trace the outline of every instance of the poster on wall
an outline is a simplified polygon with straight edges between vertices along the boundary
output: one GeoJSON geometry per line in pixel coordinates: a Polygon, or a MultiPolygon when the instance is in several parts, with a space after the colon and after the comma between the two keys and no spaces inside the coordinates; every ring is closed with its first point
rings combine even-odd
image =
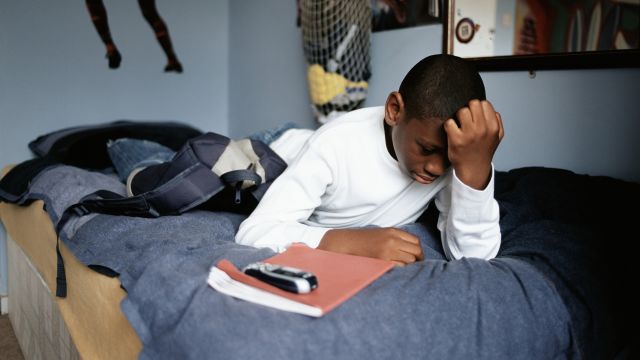
{"type": "Polygon", "coordinates": [[[633,50],[640,48],[640,0],[483,0],[481,5],[477,0],[449,0],[447,52],[463,57],[481,57],[605,51],[633,50]]]}
{"type": "Polygon", "coordinates": [[[441,22],[442,5],[440,0],[371,0],[372,16],[372,31],[375,32],[417,26],[441,22]]]}
{"type": "MultiPolygon", "coordinates": [[[[442,22],[442,18],[443,0],[367,0],[370,2],[371,14],[371,31],[374,32],[404,28],[442,22]]],[[[297,16],[296,23],[298,27],[301,24],[300,15],[300,0],[296,0],[297,8],[297,16]]]]}
{"type": "Polygon", "coordinates": [[[517,0],[515,11],[514,55],[528,54],[570,52],[635,49],[639,48],[640,28],[640,0],[591,0],[571,1],[549,0],[540,1],[524,0],[517,0]]]}
{"type": "MultiPolygon", "coordinates": [[[[157,11],[155,0],[138,0],[141,13],[144,18],[151,27],[159,44],[167,58],[167,62],[164,69],[165,72],[183,73],[183,67],[174,50],[169,33],[168,27],[157,11]]],[[[107,11],[102,0],[85,0],[90,18],[100,38],[106,49],[106,56],[109,69],[119,69],[123,56],[116,45],[115,41],[112,37],[108,21],[107,11]]]]}

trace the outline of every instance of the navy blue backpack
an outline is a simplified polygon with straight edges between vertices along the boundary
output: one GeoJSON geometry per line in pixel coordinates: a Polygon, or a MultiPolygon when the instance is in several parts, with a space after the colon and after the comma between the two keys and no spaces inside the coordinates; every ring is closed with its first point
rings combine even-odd
{"type": "MultiPolygon", "coordinates": [[[[26,202],[26,196],[29,181],[40,172],[48,167],[60,164],[72,165],[90,169],[101,169],[110,165],[105,142],[121,137],[128,137],[152,140],[176,150],[178,142],[182,144],[173,158],[167,162],[138,169],[127,180],[128,197],[105,190],[100,190],[85,196],[79,202],[68,207],[63,213],[56,227],[57,235],[71,217],[97,213],[145,217],[180,214],[195,208],[249,214],[256,206],[272,182],[283,172],[287,165],[270,147],[259,141],[251,139],[234,140],[216,133],[202,133],[187,126],[171,123],[148,123],[116,122],[111,124],[65,129],[39,137],[30,143],[30,148],[39,157],[22,163],[11,170],[0,182],[0,200],[21,204],[26,202]]],[[[66,297],[66,279],[62,257],[58,249],[58,270],[56,296],[66,297]]]]}

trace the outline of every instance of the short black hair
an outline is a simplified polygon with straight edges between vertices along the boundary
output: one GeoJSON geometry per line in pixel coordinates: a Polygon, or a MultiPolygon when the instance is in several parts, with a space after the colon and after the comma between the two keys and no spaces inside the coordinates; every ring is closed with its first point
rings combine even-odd
{"type": "Polygon", "coordinates": [[[424,58],[409,71],[401,83],[399,91],[404,101],[406,115],[408,119],[416,118],[420,119],[435,118],[442,119],[455,118],[455,113],[461,108],[467,105],[469,101],[474,99],[485,100],[486,96],[483,81],[472,63],[459,57],[446,54],[438,54],[424,58]]]}

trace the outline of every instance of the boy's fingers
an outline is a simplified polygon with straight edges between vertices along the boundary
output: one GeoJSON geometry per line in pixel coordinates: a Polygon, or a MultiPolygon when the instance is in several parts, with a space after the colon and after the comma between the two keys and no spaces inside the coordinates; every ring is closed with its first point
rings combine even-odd
{"type": "Polygon", "coordinates": [[[398,249],[399,251],[404,253],[410,256],[411,263],[412,262],[417,260],[421,260],[423,257],[423,252],[418,239],[418,243],[412,243],[406,242],[401,246],[398,249]]]}
{"type": "Polygon", "coordinates": [[[499,139],[502,140],[504,136],[504,129],[502,119],[500,113],[496,112],[496,116],[498,121],[499,129],[499,139]]]}
{"type": "Polygon", "coordinates": [[[458,136],[461,131],[457,124],[456,124],[455,120],[451,119],[449,119],[445,121],[444,125],[444,129],[450,139],[451,136],[455,137],[458,136]]]}
{"type": "Polygon", "coordinates": [[[410,233],[403,230],[402,231],[400,238],[403,240],[412,244],[420,244],[419,238],[410,233]]]}
{"type": "Polygon", "coordinates": [[[399,238],[404,241],[399,245],[398,249],[402,251],[406,252],[416,257],[416,258],[420,258],[422,254],[422,250],[419,238],[412,234],[407,232],[403,232],[402,236],[399,238]]]}
{"type": "Polygon", "coordinates": [[[483,112],[485,116],[485,117],[490,118],[495,112],[495,110],[490,102],[486,100],[485,100],[481,102],[483,112]]]}
{"type": "Polygon", "coordinates": [[[419,257],[422,253],[422,249],[419,244],[410,244],[408,243],[398,249],[408,254],[409,254],[414,257],[419,257]]]}
{"type": "Polygon", "coordinates": [[[424,251],[423,253],[422,248],[420,248],[420,253],[416,256],[416,260],[419,261],[425,260],[424,259],[424,251]]]}
{"type": "Polygon", "coordinates": [[[484,125],[486,124],[484,108],[484,102],[481,102],[477,100],[473,100],[469,102],[469,108],[471,112],[472,116],[472,120],[475,124],[480,125],[484,125]]]}
{"type": "Polygon", "coordinates": [[[485,100],[486,101],[482,101],[482,108],[486,124],[490,129],[494,128],[498,128],[497,127],[494,120],[496,117],[496,112],[491,103],[490,102],[485,100]]]}
{"type": "Polygon", "coordinates": [[[486,124],[488,131],[489,134],[495,135],[499,134],[500,128],[499,114],[495,111],[493,109],[490,105],[484,108],[485,112],[486,124]]]}
{"type": "Polygon", "coordinates": [[[458,110],[457,115],[460,126],[458,127],[464,131],[468,131],[473,125],[473,115],[472,111],[469,107],[465,107],[458,110]]]}
{"type": "Polygon", "coordinates": [[[409,253],[402,251],[396,251],[395,253],[391,255],[391,261],[402,263],[402,265],[404,265],[415,262],[417,258],[413,255],[409,253]]]}

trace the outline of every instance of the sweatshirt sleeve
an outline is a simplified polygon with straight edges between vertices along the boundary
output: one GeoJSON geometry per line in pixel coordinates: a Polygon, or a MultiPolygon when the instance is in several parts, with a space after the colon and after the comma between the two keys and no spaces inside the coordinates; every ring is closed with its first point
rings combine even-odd
{"type": "Polygon", "coordinates": [[[333,176],[329,164],[319,153],[310,146],[306,146],[292,164],[275,180],[250,216],[241,224],[235,239],[237,243],[261,248],[267,247],[279,252],[284,251],[291,243],[302,242],[313,248],[317,247],[324,235],[330,228],[308,226],[304,223],[321,203],[321,197],[332,182],[333,176]]]}
{"type": "Polygon", "coordinates": [[[485,190],[477,190],[470,187],[461,182],[453,171],[449,184],[442,189],[436,197],[435,202],[440,213],[437,226],[441,233],[443,248],[448,259],[459,259],[463,257],[472,257],[486,259],[494,258],[499,250],[501,241],[499,205],[494,198],[494,183],[495,173],[492,165],[491,179],[485,190]]]}

